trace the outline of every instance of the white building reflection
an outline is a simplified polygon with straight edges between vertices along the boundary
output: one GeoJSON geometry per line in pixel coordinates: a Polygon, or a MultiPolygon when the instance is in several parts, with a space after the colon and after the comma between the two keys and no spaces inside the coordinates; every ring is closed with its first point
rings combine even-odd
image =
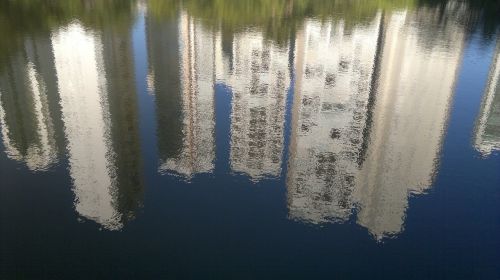
{"type": "Polygon", "coordinates": [[[75,208],[80,215],[97,222],[109,229],[118,229],[122,226],[120,214],[114,206],[112,190],[114,171],[112,160],[113,155],[109,142],[109,112],[107,108],[106,83],[103,66],[102,43],[99,37],[77,24],[73,24],[53,34],[52,41],[54,52],[65,132],[68,143],[68,150],[70,173],[73,180],[75,197],[75,208]]]}
{"type": "Polygon", "coordinates": [[[286,92],[290,85],[289,57],[290,53],[289,46],[281,47],[265,39],[262,32],[253,32],[249,31],[241,34],[235,34],[232,39],[231,52],[220,64],[217,77],[219,81],[230,87],[232,94],[231,117],[230,154],[230,165],[233,172],[247,174],[252,180],[258,180],[265,177],[278,177],[281,172],[284,138],[284,129],[286,98],[286,92]]]}
{"type": "MultiPolygon", "coordinates": [[[[453,42],[442,48],[442,44],[422,44],[422,36],[421,30],[436,23],[428,20],[438,18],[436,14],[426,10],[419,13],[404,12],[391,14],[384,21],[384,39],[377,88],[376,102],[374,108],[366,157],[356,177],[356,190],[353,196],[359,207],[357,222],[366,228],[378,239],[399,233],[403,229],[409,194],[422,194],[431,186],[437,170],[441,148],[453,94],[464,47],[464,32],[456,23],[443,24],[444,28],[440,30],[431,30],[422,34],[433,34],[446,42],[453,42]]],[[[444,16],[454,15],[455,10],[446,9],[444,16]]]]}
{"type": "Polygon", "coordinates": [[[220,82],[231,88],[233,97],[231,119],[230,162],[232,171],[244,173],[256,181],[265,176],[278,176],[281,171],[283,148],[286,91],[290,83],[290,75],[288,62],[289,54],[288,48],[281,48],[264,39],[263,34],[258,32],[236,34],[231,39],[230,52],[224,51],[221,33],[203,25],[182,11],[178,21],[150,18],[148,24],[148,41],[149,73],[147,81],[149,91],[154,94],[157,107],[158,130],[157,134],[160,157],[160,172],[180,175],[188,179],[197,174],[213,172],[215,156],[215,85],[220,82]],[[174,57],[168,49],[177,48],[179,57],[174,57]],[[177,38],[176,42],[166,40],[173,37],[177,38]],[[153,38],[154,34],[163,34],[153,38]],[[177,66],[178,72],[173,71],[177,66]]]}
{"type": "Polygon", "coordinates": [[[341,22],[319,22],[311,20],[306,21],[302,30],[298,32],[296,43],[296,55],[295,59],[296,79],[292,121],[292,132],[287,180],[289,218],[315,223],[337,220],[347,220],[353,207],[351,194],[353,190],[363,145],[363,134],[366,121],[378,43],[381,33],[380,28],[381,16],[377,15],[368,25],[348,28],[341,22]]]}
{"type": "Polygon", "coordinates": [[[131,61],[130,40],[105,31],[101,34],[88,31],[77,22],[55,32],[52,36],[52,43],[58,80],[60,100],[69,160],[69,169],[73,184],[76,211],[83,217],[95,221],[110,230],[120,229],[125,221],[132,218],[139,203],[142,186],[139,171],[139,152],[137,118],[134,79],[131,61]]]}
{"type": "Polygon", "coordinates": [[[348,220],[354,207],[358,207],[357,222],[368,229],[377,239],[402,232],[409,194],[422,193],[431,186],[436,172],[451,101],[464,47],[464,33],[455,16],[463,10],[463,5],[446,6],[443,16],[448,23],[437,24],[437,12],[423,9],[417,13],[407,12],[377,15],[371,23],[346,30],[342,22],[321,22],[307,21],[297,35],[295,63],[296,76],[289,163],[287,179],[289,218],[312,223],[348,220]],[[423,40],[424,34],[435,34],[434,40],[423,40]]]}
{"type": "Polygon", "coordinates": [[[498,40],[497,45],[490,70],[488,81],[477,122],[474,141],[474,146],[482,155],[487,156],[496,150],[500,150],[500,40],[498,40]]]}

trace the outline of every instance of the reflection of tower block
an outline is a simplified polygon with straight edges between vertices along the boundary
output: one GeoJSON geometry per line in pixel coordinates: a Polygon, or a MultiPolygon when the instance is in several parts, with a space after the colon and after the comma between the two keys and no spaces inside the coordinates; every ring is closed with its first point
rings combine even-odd
{"type": "Polygon", "coordinates": [[[211,172],[214,166],[215,154],[214,129],[215,125],[214,114],[215,54],[216,41],[214,32],[205,29],[186,14],[182,12],[179,23],[179,34],[180,50],[182,107],[182,147],[177,156],[169,158],[161,165],[160,170],[177,173],[188,178],[198,173],[211,172]]]}
{"type": "Polygon", "coordinates": [[[384,35],[381,44],[381,55],[379,59],[376,101],[372,108],[372,121],[370,129],[370,140],[365,151],[366,157],[356,179],[357,188],[352,194],[360,208],[357,214],[357,223],[367,228],[377,240],[402,232],[409,193],[418,194],[423,193],[431,186],[437,171],[439,157],[458,71],[461,61],[464,44],[464,32],[456,23],[459,15],[455,9],[460,7],[446,6],[442,12],[422,9],[418,13],[406,12],[395,12],[385,18],[384,25],[384,35]],[[436,41],[422,40],[421,36],[428,36],[428,34],[440,34],[436,41]],[[441,23],[441,18],[447,18],[452,16],[456,19],[441,23]],[[443,29],[436,33],[436,25],[443,29]],[[423,41],[431,43],[422,46],[423,41]],[[419,32],[428,28],[428,32],[419,32]]]}
{"type": "Polygon", "coordinates": [[[356,176],[362,156],[364,133],[368,113],[368,105],[380,26],[380,16],[377,16],[368,27],[356,27],[349,31],[340,23],[307,21],[297,38],[296,47],[297,52],[295,60],[297,71],[296,93],[294,97],[293,124],[292,140],[288,179],[290,217],[315,223],[331,220],[346,220],[351,213],[352,203],[351,194],[353,190],[356,176]]]}
{"type": "Polygon", "coordinates": [[[266,176],[278,176],[281,171],[284,135],[284,125],[286,98],[286,91],[289,86],[289,74],[288,64],[289,50],[281,48],[266,41],[260,33],[247,33],[240,35],[236,35],[233,42],[232,69],[225,82],[231,87],[233,94],[231,120],[231,144],[230,151],[231,167],[233,171],[244,173],[256,180],[266,176]]]}
{"type": "Polygon", "coordinates": [[[486,156],[495,150],[500,150],[500,39],[498,40],[494,59],[490,71],[488,83],[484,95],[479,116],[477,122],[476,132],[474,144],[476,149],[486,156]]]}
{"type": "Polygon", "coordinates": [[[79,24],[75,23],[55,32],[52,37],[52,44],[58,80],[58,90],[61,102],[61,112],[67,144],[69,170],[73,183],[73,191],[75,195],[75,209],[81,216],[98,223],[108,230],[119,230],[125,222],[133,218],[137,209],[141,204],[142,190],[143,186],[140,171],[140,149],[137,105],[132,58],[132,43],[129,33],[112,32],[105,30],[99,35],[88,31],[79,24]]]}
{"type": "Polygon", "coordinates": [[[58,126],[59,106],[57,98],[56,77],[53,67],[53,57],[49,38],[25,38],[23,50],[10,59],[8,68],[4,70],[0,76],[0,125],[3,143],[8,157],[14,160],[24,163],[31,171],[40,171],[47,170],[57,162],[58,153],[62,152],[61,145],[62,132],[58,126]]]}

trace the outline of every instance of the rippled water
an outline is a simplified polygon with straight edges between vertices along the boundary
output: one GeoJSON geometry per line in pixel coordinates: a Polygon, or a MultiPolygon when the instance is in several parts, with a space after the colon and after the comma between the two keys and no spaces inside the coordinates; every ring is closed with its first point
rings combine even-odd
{"type": "Polygon", "coordinates": [[[495,1],[441,1],[419,0],[397,1],[252,0],[232,1],[171,0],[127,1],[6,1],[0,6],[0,278],[118,278],[309,279],[313,278],[402,279],[500,279],[500,73],[499,4],[495,1]]]}

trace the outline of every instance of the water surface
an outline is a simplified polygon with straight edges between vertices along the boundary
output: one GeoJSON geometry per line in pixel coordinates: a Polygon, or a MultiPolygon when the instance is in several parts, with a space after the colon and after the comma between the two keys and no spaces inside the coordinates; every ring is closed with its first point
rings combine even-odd
{"type": "Polygon", "coordinates": [[[5,1],[0,4],[0,249],[0,278],[143,278],[284,279],[336,278],[345,279],[500,279],[500,74],[499,4],[494,1],[441,1],[419,0],[397,1],[250,0],[240,1],[61,1],[5,1]]]}

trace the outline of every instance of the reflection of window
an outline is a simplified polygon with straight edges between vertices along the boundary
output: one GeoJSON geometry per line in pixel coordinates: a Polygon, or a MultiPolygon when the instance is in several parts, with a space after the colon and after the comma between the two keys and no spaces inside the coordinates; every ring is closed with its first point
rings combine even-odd
{"type": "Polygon", "coordinates": [[[346,58],[342,58],[339,63],[339,71],[344,73],[348,71],[349,65],[349,63],[347,59],[346,58]]]}
{"type": "Polygon", "coordinates": [[[306,65],[305,73],[305,77],[308,79],[319,77],[323,74],[323,65],[306,65]]]}
{"type": "Polygon", "coordinates": [[[336,82],[336,75],[332,73],[328,73],[325,78],[325,87],[330,88],[335,86],[336,82]]]}
{"type": "Polygon", "coordinates": [[[302,99],[302,102],[303,106],[308,106],[312,105],[313,101],[314,100],[310,97],[306,97],[302,99]]]}
{"type": "Polygon", "coordinates": [[[333,111],[334,107],[334,104],[333,103],[325,102],[322,105],[322,111],[325,112],[329,112],[333,111]]]}
{"type": "Polygon", "coordinates": [[[340,129],[334,128],[333,127],[330,133],[330,137],[333,139],[339,139],[341,135],[341,133],[340,129]]]}
{"type": "Polygon", "coordinates": [[[310,129],[308,128],[310,127],[307,123],[303,123],[301,126],[301,132],[309,132],[310,129]]]}

